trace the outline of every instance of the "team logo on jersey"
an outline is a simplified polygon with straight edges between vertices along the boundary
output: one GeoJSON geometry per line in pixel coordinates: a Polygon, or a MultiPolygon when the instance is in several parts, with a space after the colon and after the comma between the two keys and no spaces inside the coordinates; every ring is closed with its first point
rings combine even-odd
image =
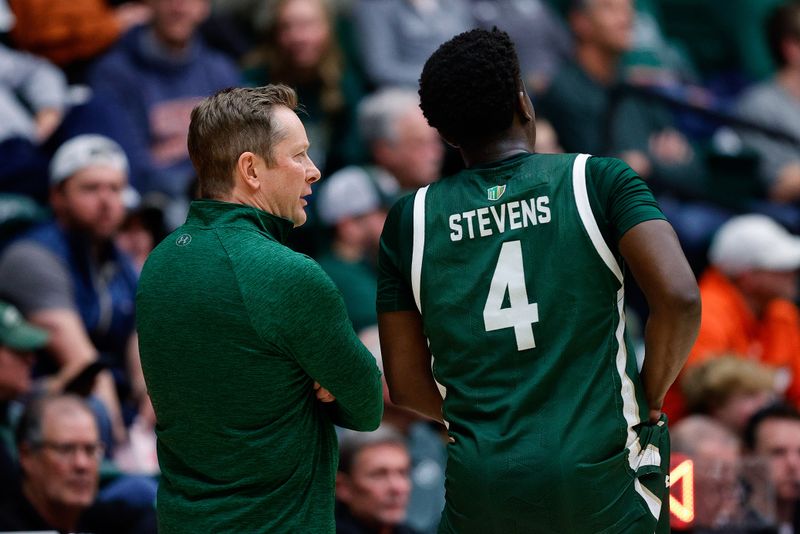
{"type": "Polygon", "coordinates": [[[506,185],[498,185],[487,189],[488,200],[493,201],[500,199],[503,195],[506,189],[506,185]]]}

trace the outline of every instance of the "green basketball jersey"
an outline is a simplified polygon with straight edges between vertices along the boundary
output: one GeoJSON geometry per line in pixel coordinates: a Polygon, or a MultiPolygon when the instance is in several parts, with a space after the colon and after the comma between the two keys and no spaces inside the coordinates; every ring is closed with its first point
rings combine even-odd
{"type": "Polygon", "coordinates": [[[625,336],[623,266],[615,245],[626,230],[647,219],[664,218],[647,188],[627,166],[617,160],[571,155],[522,155],[491,166],[474,167],[422,189],[398,203],[391,212],[382,239],[378,311],[408,309],[410,297],[421,312],[433,359],[433,372],[445,395],[443,414],[455,443],[448,446],[447,499],[440,532],[620,532],[639,522],[652,533],[663,504],[665,484],[661,455],[669,448],[666,426],[646,424],[648,409],[640,383],[636,357],[625,336]]]}

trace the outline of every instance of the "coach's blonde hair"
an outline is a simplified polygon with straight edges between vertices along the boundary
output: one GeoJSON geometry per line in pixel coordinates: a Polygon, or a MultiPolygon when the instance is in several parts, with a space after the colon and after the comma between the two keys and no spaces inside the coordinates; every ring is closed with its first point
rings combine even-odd
{"type": "Polygon", "coordinates": [[[223,90],[205,99],[192,111],[188,137],[189,154],[196,172],[201,197],[216,199],[226,198],[233,186],[233,171],[240,155],[248,151],[263,157],[269,166],[274,165],[272,149],[285,135],[272,119],[274,106],[283,106],[296,111],[298,104],[297,95],[292,88],[279,84],[253,88],[232,88],[223,90]]]}

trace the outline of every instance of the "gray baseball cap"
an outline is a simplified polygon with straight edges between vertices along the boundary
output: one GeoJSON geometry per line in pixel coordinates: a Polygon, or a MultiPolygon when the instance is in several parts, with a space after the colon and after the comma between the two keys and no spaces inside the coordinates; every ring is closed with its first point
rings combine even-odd
{"type": "Polygon", "coordinates": [[[51,186],[57,185],[82,169],[93,166],[107,166],[121,171],[127,175],[129,170],[128,160],[122,148],[116,142],[109,138],[98,134],[85,134],[74,137],[62,144],[53,156],[50,166],[50,182],[51,186]]]}

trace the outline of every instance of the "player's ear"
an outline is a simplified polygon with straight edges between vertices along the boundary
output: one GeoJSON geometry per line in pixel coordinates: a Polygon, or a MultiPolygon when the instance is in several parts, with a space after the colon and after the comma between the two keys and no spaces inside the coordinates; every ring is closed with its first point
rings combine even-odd
{"type": "Polygon", "coordinates": [[[523,84],[520,80],[518,89],[516,102],[517,112],[520,116],[521,121],[523,124],[534,120],[535,115],[532,103],[530,98],[523,84]]]}
{"type": "Polygon", "coordinates": [[[452,147],[456,149],[460,149],[460,145],[450,140],[440,133],[440,138],[447,144],[452,147]]]}

